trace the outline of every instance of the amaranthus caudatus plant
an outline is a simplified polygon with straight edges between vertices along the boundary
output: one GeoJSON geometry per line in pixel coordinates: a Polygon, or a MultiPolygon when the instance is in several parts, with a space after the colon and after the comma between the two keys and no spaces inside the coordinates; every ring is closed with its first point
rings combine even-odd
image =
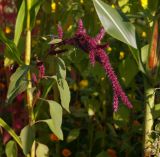
{"type": "Polygon", "coordinates": [[[120,84],[116,75],[112,67],[108,56],[106,52],[105,53],[105,48],[109,47],[108,46],[108,43],[107,43],[103,45],[101,44],[101,40],[102,40],[105,34],[105,31],[103,27],[97,35],[97,36],[93,38],[88,35],[86,29],[84,28],[82,20],[80,19],[78,22],[78,27],[73,37],[68,39],[63,39],[63,31],[60,25],[58,25],[58,35],[59,37],[62,41],[58,43],[51,45],[51,49],[50,54],[56,54],[61,53],[64,51],[62,50],[55,50],[59,47],[63,45],[71,45],[81,49],[85,52],[89,54],[90,63],[94,66],[95,62],[96,61],[100,62],[105,70],[112,84],[113,91],[114,95],[113,100],[113,107],[114,111],[117,111],[118,109],[119,99],[121,99],[124,104],[129,108],[131,108],[133,107],[131,103],[128,99],[120,84]]]}

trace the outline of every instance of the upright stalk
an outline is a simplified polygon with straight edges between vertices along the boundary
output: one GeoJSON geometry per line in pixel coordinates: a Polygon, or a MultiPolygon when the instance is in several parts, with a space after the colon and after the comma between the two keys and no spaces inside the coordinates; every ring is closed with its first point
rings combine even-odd
{"type": "Polygon", "coordinates": [[[143,157],[150,157],[151,155],[151,144],[150,137],[154,121],[153,116],[154,101],[155,99],[155,90],[154,88],[146,87],[145,92],[145,94],[146,98],[145,96],[146,101],[145,108],[145,112],[144,127],[144,134],[143,149],[143,157]]]}
{"type": "MultiPolygon", "coordinates": [[[[30,65],[31,53],[31,36],[30,19],[30,14],[31,4],[31,0],[26,0],[27,9],[27,13],[26,30],[26,44],[25,59],[25,63],[26,65],[30,65]]],[[[31,90],[32,88],[31,75],[30,71],[28,71],[27,76],[28,81],[27,90],[27,104],[29,119],[29,125],[33,125],[35,121],[34,116],[32,102],[33,104],[33,96],[31,90]]],[[[31,152],[31,157],[35,157],[35,143],[34,141],[31,152]]]]}

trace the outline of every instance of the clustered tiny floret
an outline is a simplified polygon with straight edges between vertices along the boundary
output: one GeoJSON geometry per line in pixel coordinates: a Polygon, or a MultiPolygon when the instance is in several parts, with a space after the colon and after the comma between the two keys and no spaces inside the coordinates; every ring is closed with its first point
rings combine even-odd
{"type": "Polygon", "coordinates": [[[105,48],[109,47],[108,46],[108,43],[104,44],[105,45],[100,44],[100,43],[103,38],[105,34],[105,32],[104,28],[102,28],[97,36],[93,38],[88,35],[85,28],[83,27],[83,23],[81,19],[78,22],[78,26],[77,30],[72,38],[67,39],[63,39],[63,33],[62,29],[60,25],[58,25],[58,35],[61,40],[62,38],[62,41],[58,43],[52,45],[51,48],[52,48],[50,53],[55,54],[61,53],[65,51],[61,50],[56,50],[57,48],[63,45],[71,45],[79,48],[83,50],[84,52],[89,53],[89,58],[92,65],[94,66],[95,62],[95,61],[99,61],[101,63],[105,70],[112,84],[114,96],[113,97],[113,107],[114,111],[117,111],[118,109],[119,99],[120,97],[122,101],[128,108],[132,108],[132,105],[128,99],[128,98],[122,88],[112,67],[108,56],[106,52],[105,53],[105,48]]]}

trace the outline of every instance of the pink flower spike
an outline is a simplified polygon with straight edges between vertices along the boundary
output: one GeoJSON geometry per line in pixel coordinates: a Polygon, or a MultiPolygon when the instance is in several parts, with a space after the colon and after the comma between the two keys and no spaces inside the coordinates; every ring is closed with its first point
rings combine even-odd
{"type": "Polygon", "coordinates": [[[60,40],[61,39],[63,38],[63,30],[60,24],[59,23],[57,28],[58,32],[58,36],[60,40]]]}
{"type": "Polygon", "coordinates": [[[82,19],[79,19],[78,24],[78,28],[76,34],[86,34],[86,29],[84,28],[82,19]]]}
{"type": "Polygon", "coordinates": [[[99,49],[97,53],[98,57],[99,57],[104,68],[112,84],[113,89],[116,93],[117,96],[121,98],[122,102],[129,108],[132,108],[132,105],[128,99],[128,98],[122,89],[122,87],[120,85],[116,75],[110,63],[109,58],[105,51],[103,49],[99,49]]]}
{"type": "Polygon", "coordinates": [[[115,91],[114,91],[113,104],[113,109],[115,113],[118,109],[118,97],[115,91]]]}
{"type": "Polygon", "coordinates": [[[44,77],[45,73],[45,68],[43,62],[39,61],[38,60],[37,64],[39,72],[38,76],[40,79],[44,77]]]}
{"type": "Polygon", "coordinates": [[[95,54],[94,50],[91,50],[89,54],[89,57],[91,65],[94,66],[95,62],[95,54]]]}
{"type": "Polygon", "coordinates": [[[32,79],[33,83],[37,84],[38,82],[37,77],[35,73],[32,73],[32,79]]]}
{"type": "Polygon", "coordinates": [[[101,31],[99,33],[95,38],[95,39],[98,44],[103,38],[105,34],[105,31],[103,27],[99,30],[101,31]]]}

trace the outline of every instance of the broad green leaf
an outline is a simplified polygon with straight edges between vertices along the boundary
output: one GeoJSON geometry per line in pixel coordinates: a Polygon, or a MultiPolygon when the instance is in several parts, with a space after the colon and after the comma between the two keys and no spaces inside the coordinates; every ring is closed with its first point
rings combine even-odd
{"type": "Polygon", "coordinates": [[[55,101],[49,100],[45,100],[48,102],[50,110],[50,115],[52,119],[53,127],[53,131],[55,134],[59,139],[63,139],[63,136],[61,128],[62,122],[62,107],[55,101]]]}
{"type": "Polygon", "coordinates": [[[39,157],[49,157],[49,148],[45,145],[41,143],[38,143],[38,145],[36,151],[36,156],[39,157]]]}
{"type": "Polygon", "coordinates": [[[68,137],[67,136],[67,141],[68,143],[73,141],[77,139],[80,133],[80,130],[78,129],[74,129],[70,131],[68,137]]]}
{"type": "Polygon", "coordinates": [[[23,154],[24,153],[26,155],[30,152],[32,145],[35,139],[35,131],[34,126],[30,126],[28,125],[24,127],[21,131],[20,136],[22,143],[23,154]]]}
{"type": "Polygon", "coordinates": [[[71,99],[70,96],[70,92],[68,84],[66,80],[64,79],[58,79],[57,81],[59,92],[60,93],[61,103],[65,110],[66,109],[69,113],[70,111],[69,112],[69,107],[70,99],[71,99]]]}
{"type": "Polygon", "coordinates": [[[57,77],[60,78],[65,79],[66,77],[66,69],[64,61],[59,57],[56,57],[56,61],[57,65],[56,64],[57,77]]]}
{"type": "Polygon", "coordinates": [[[17,46],[18,45],[21,34],[23,30],[25,16],[26,6],[26,2],[23,0],[19,9],[18,14],[16,20],[15,29],[14,38],[14,42],[17,46]]]}
{"type": "Polygon", "coordinates": [[[24,66],[20,66],[19,69],[18,67],[14,74],[13,73],[10,79],[10,81],[9,88],[7,94],[7,102],[11,102],[13,99],[14,98],[20,93],[26,90],[27,86],[26,87],[27,82],[26,75],[29,69],[29,66],[23,65],[24,66]]]}
{"type": "Polygon", "coordinates": [[[18,149],[17,151],[17,146],[15,142],[11,140],[12,141],[9,141],[6,145],[5,152],[7,157],[16,157],[19,155],[17,153],[18,149]]]}
{"type": "Polygon", "coordinates": [[[136,63],[132,58],[128,57],[122,61],[119,66],[119,71],[121,78],[123,81],[126,87],[128,87],[131,82],[134,78],[138,72],[138,66],[137,68],[136,63]]]}
{"type": "Polygon", "coordinates": [[[135,29],[134,25],[128,22],[124,22],[122,18],[115,8],[113,8],[100,0],[93,0],[94,4],[95,7],[100,20],[103,26],[107,33],[114,37],[115,38],[135,48],[137,48],[136,41],[135,33],[135,29]]]}
{"type": "MultiPolygon", "coordinates": [[[[18,64],[22,64],[23,62],[20,58],[20,54],[15,44],[13,43],[15,42],[13,42],[7,38],[1,29],[0,30],[0,41],[1,41],[6,45],[5,60],[6,58],[11,61],[8,63],[12,64],[15,60],[18,64]]],[[[9,66],[7,65],[5,64],[5,66],[9,66]]],[[[4,61],[5,63],[7,62],[5,61],[4,61]]]]}
{"type": "Polygon", "coordinates": [[[22,146],[19,136],[17,136],[17,135],[11,127],[9,126],[8,125],[1,117],[0,120],[0,126],[4,128],[10,135],[17,143],[22,149],[22,146]]]}
{"type": "Polygon", "coordinates": [[[107,153],[108,152],[103,151],[99,153],[96,157],[109,157],[107,153]]]}
{"type": "Polygon", "coordinates": [[[63,140],[63,133],[61,129],[62,128],[57,128],[54,124],[53,120],[52,119],[49,119],[45,120],[41,120],[41,121],[46,123],[50,129],[59,139],[63,140]]]}

